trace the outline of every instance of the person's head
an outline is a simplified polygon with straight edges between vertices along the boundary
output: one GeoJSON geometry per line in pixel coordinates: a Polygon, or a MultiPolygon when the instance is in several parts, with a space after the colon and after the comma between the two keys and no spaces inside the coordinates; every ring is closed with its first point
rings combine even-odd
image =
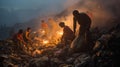
{"type": "Polygon", "coordinates": [[[43,23],[46,21],[42,20],[40,21],[43,23]]]}
{"type": "Polygon", "coordinates": [[[60,22],[59,25],[59,26],[63,28],[64,26],[65,28],[65,23],[64,22],[60,22]]]}
{"type": "Polygon", "coordinates": [[[21,34],[23,34],[23,30],[21,29],[19,29],[18,33],[21,34]]]}
{"type": "Polygon", "coordinates": [[[29,26],[27,29],[28,32],[31,32],[31,28],[29,26]]]}
{"type": "Polygon", "coordinates": [[[78,10],[74,10],[73,13],[74,17],[75,16],[79,15],[79,11],[78,10]]]}

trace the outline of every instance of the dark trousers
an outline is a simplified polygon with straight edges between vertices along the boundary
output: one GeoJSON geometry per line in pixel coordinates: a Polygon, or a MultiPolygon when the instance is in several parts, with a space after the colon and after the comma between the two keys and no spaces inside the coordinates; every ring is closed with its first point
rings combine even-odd
{"type": "Polygon", "coordinates": [[[90,29],[89,31],[90,26],[80,26],[79,30],[79,34],[77,35],[82,36],[84,36],[87,42],[88,41],[90,40],[90,29]]]}

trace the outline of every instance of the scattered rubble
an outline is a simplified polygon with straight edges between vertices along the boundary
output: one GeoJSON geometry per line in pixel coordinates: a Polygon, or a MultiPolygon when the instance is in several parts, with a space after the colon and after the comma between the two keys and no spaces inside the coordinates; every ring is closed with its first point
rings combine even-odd
{"type": "Polygon", "coordinates": [[[69,46],[66,46],[66,48],[60,47],[60,45],[54,44],[57,46],[42,46],[39,42],[39,45],[36,43],[31,46],[27,47],[19,48],[21,46],[15,43],[11,40],[6,40],[0,41],[0,67],[119,67],[120,65],[118,61],[120,60],[119,55],[120,57],[120,39],[119,35],[120,36],[119,32],[117,29],[117,33],[110,32],[106,34],[100,35],[102,36],[95,40],[94,39],[95,45],[91,51],[91,53],[84,52],[83,54],[82,52],[74,53],[70,54],[68,51],[69,46]],[[28,48],[30,49],[27,49],[28,48]]]}

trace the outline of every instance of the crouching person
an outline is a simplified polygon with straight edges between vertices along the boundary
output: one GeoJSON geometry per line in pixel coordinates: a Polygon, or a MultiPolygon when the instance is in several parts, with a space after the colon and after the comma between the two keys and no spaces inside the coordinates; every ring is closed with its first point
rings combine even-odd
{"type": "Polygon", "coordinates": [[[74,40],[75,36],[74,32],[67,26],[66,26],[64,22],[60,22],[59,25],[62,29],[63,27],[63,34],[61,40],[63,43],[64,41],[65,46],[69,45],[70,47],[71,42],[74,40]]]}
{"type": "Polygon", "coordinates": [[[23,38],[23,30],[21,28],[13,37],[13,41],[17,44],[17,48],[15,49],[25,50],[22,48],[25,48],[26,44],[26,43],[23,38]]]}

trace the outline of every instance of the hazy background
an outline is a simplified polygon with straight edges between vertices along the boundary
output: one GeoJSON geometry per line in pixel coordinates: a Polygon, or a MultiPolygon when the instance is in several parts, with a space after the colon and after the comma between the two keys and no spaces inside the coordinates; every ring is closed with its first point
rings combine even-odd
{"type": "Polygon", "coordinates": [[[0,26],[1,24],[12,25],[19,22],[22,23],[20,22],[25,22],[30,20],[39,16],[43,16],[48,15],[56,14],[62,11],[68,7],[69,6],[73,4],[77,1],[79,0],[74,1],[74,0],[0,0],[0,26]],[[67,2],[69,1],[69,3],[67,2]]]}
{"type": "Polygon", "coordinates": [[[57,18],[57,22],[64,21],[67,25],[71,27],[72,30],[73,17],[72,12],[72,11],[76,9],[80,11],[80,12],[84,12],[88,14],[91,17],[92,21],[92,27],[95,27],[102,28],[102,30],[107,29],[109,29],[117,25],[118,24],[120,24],[120,0],[0,0],[0,39],[4,39],[9,37],[10,35],[11,37],[11,33],[14,33],[14,30],[18,31],[18,29],[26,29],[26,27],[31,27],[33,29],[39,29],[40,27],[40,23],[42,18],[44,18],[47,22],[49,17],[57,18]]]}

